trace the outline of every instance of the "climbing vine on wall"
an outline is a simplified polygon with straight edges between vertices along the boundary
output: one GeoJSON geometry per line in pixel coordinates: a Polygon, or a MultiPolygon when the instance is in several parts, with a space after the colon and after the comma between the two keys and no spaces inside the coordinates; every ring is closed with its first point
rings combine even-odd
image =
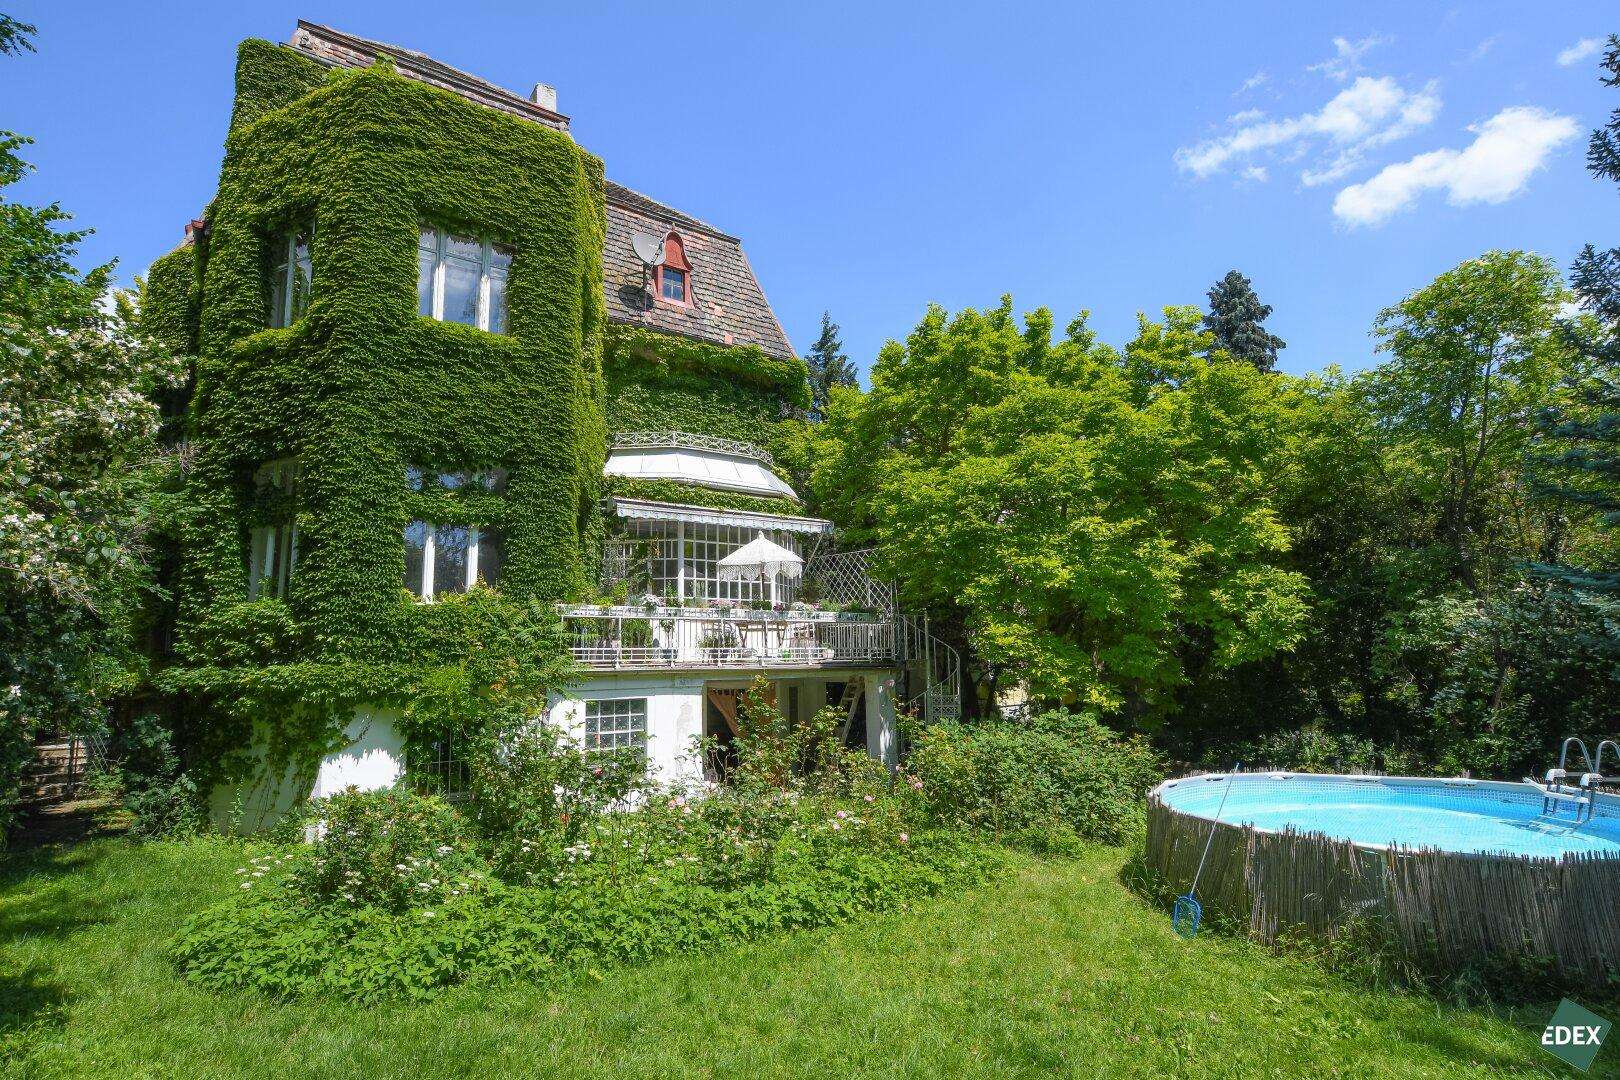
{"type": "Polygon", "coordinates": [[[236,103],[217,195],[208,210],[206,247],[188,245],[154,263],[145,296],[147,325],[166,340],[195,342],[198,374],[187,429],[195,451],[177,529],[182,558],[174,665],[160,680],[166,690],[215,705],[215,729],[235,745],[268,724],[272,758],[305,759],[324,753],[356,703],[402,703],[450,671],[495,694],[538,690],[512,668],[555,674],[565,651],[554,636],[551,602],[575,596],[593,576],[601,539],[603,182],[601,164],[562,133],[478,105],[395,73],[387,64],[334,72],[288,48],[250,40],[239,49],[236,103]],[[423,224],[492,240],[512,250],[505,335],[417,315],[417,238],[423,224]],[[502,528],[506,553],[500,591],[445,603],[415,604],[403,590],[403,527],[413,518],[502,528]],[[296,458],[298,563],[284,600],[248,600],[248,530],[289,511],[254,485],[261,465],[296,458]],[[268,268],[278,238],[292,226],[312,227],[310,304],[292,326],[268,330],[268,268]],[[506,469],[504,493],[409,491],[405,469],[506,469]]]}
{"type": "MultiPolygon", "coordinates": [[[[606,324],[601,269],[604,222],[602,164],[563,134],[400,76],[384,61],[362,70],[330,69],[287,47],[249,40],[238,49],[236,97],[218,192],[207,210],[205,234],[153,264],[143,296],[148,329],[198,359],[185,431],[193,451],[172,532],[182,554],[172,663],[154,679],[190,721],[197,759],[225,769],[249,743],[267,746],[269,770],[310,765],[337,744],[357,705],[399,709],[409,723],[434,723],[433,702],[451,723],[540,698],[570,670],[552,602],[579,597],[595,578],[604,536],[601,502],[606,429],[678,429],[767,442],[784,411],[807,402],[805,365],[797,359],[606,324]],[[504,335],[418,316],[417,238],[423,225],[490,241],[512,251],[504,335]],[[413,520],[501,529],[505,554],[500,586],[422,605],[404,590],[404,527],[413,520]],[[308,231],[312,276],[307,305],[289,327],[269,328],[269,270],[288,230],[308,231]],[[297,565],[284,596],[248,599],[248,543],[255,527],[291,521],[297,525],[297,565]],[[408,484],[407,469],[428,473],[505,469],[500,491],[408,484]],[[259,488],[255,477],[267,462],[297,460],[296,493],[259,488]]],[[[678,501],[781,511],[792,503],[680,490],[678,501]]]]}
{"type": "Polygon", "coordinates": [[[786,409],[808,404],[807,368],[797,357],[774,358],[755,346],[722,346],[635,327],[611,326],[608,331],[606,350],[607,418],[612,430],[676,430],[741,439],[766,446],[786,409]]]}

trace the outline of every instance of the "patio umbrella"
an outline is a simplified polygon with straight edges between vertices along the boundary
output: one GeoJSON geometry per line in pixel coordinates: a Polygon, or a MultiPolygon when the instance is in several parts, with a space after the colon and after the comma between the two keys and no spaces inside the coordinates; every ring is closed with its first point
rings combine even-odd
{"type": "Polygon", "coordinates": [[[719,561],[717,565],[717,578],[722,581],[760,580],[781,578],[791,580],[801,578],[804,561],[794,552],[771,541],[761,532],[755,539],[719,561]]]}

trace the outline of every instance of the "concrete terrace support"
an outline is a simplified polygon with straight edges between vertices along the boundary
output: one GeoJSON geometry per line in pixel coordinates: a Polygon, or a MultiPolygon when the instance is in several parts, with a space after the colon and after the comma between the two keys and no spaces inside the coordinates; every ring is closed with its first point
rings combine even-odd
{"type": "Polygon", "coordinates": [[[890,766],[898,764],[898,739],[895,717],[895,677],[891,674],[881,674],[866,677],[866,703],[867,747],[869,755],[890,766]]]}

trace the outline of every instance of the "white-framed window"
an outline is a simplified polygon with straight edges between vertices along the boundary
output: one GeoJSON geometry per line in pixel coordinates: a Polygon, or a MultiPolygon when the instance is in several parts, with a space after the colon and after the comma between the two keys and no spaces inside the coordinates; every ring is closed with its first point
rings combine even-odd
{"type": "Polygon", "coordinates": [[[504,561],[504,545],[498,529],[442,525],[437,526],[423,521],[412,521],[404,529],[405,558],[404,587],[423,601],[439,596],[465,592],[479,582],[491,587],[498,585],[504,561]]]}
{"type": "MultiPolygon", "coordinates": [[[[754,539],[762,531],[755,527],[743,527],[706,523],[625,519],[622,533],[610,540],[609,563],[628,576],[641,575],[650,578],[652,594],[694,600],[769,601],[786,604],[798,599],[799,583],[795,580],[718,581],[718,561],[754,539]]],[[[795,553],[799,551],[799,535],[785,530],[764,530],[769,539],[795,553]]]]}
{"type": "Polygon", "coordinates": [[[270,462],[260,468],[255,475],[255,485],[261,497],[277,497],[284,507],[280,521],[251,529],[249,559],[249,598],[255,600],[268,596],[285,597],[297,559],[297,535],[296,516],[299,475],[298,461],[289,458],[270,462]]]}
{"type": "Polygon", "coordinates": [[[628,699],[594,700],[585,702],[585,723],[583,743],[587,750],[608,750],[632,748],[645,752],[647,745],[647,714],[648,698],[629,698],[628,699]]]}
{"type": "Polygon", "coordinates": [[[310,230],[301,226],[276,236],[271,239],[269,276],[270,298],[268,326],[276,328],[289,326],[304,314],[308,306],[312,280],[312,264],[310,250],[310,230]]]}
{"type": "Polygon", "coordinates": [[[461,323],[499,334],[507,333],[506,294],[512,254],[509,249],[485,239],[454,235],[443,230],[422,228],[419,235],[418,260],[418,314],[438,320],[461,323]]]}

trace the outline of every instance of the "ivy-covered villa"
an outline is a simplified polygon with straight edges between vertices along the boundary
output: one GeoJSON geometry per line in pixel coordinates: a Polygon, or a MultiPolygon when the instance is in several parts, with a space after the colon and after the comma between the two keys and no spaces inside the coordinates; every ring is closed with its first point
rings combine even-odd
{"type": "Polygon", "coordinates": [[[590,747],[641,747],[655,776],[696,784],[722,773],[741,691],[762,675],[790,718],[838,706],[845,743],[894,761],[897,706],[949,713],[956,705],[953,661],[866,571],[861,553],[841,551],[830,522],[808,515],[769,452],[781,425],[806,403],[806,371],[780,327],[736,237],[605,178],[603,164],[575,142],[550,86],[521,96],[412,52],[300,21],[287,45],[249,39],[239,47],[233,111],[216,198],[147,276],[143,318],[177,351],[196,357],[193,384],[172,418],[184,471],[168,566],[174,605],[153,631],[160,684],[218,751],[214,812],[258,828],[304,797],[391,784],[410,771],[456,782],[456,731],[419,724],[413,704],[441,690],[445,671],[492,670],[495,687],[562,657],[546,712],[590,747]]]}

